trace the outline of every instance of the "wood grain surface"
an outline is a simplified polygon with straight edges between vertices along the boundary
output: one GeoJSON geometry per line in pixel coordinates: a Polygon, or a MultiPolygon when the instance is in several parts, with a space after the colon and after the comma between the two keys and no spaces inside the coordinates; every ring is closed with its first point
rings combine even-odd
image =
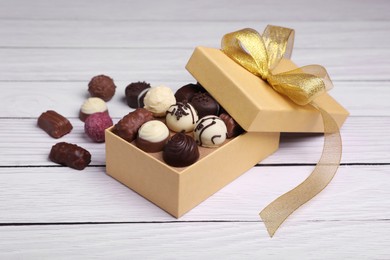
{"type": "Polygon", "coordinates": [[[0,5],[0,250],[0,259],[295,259],[390,259],[390,44],[390,2],[384,0],[362,1],[251,0],[217,1],[129,1],[1,0],[0,5]],[[293,28],[297,31],[292,60],[299,65],[320,64],[326,67],[335,85],[329,93],[352,113],[342,128],[343,154],[340,168],[330,185],[314,199],[300,208],[285,222],[271,240],[258,215],[261,209],[277,197],[296,186],[310,174],[321,154],[323,139],[321,134],[296,134],[282,133],[279,150],[178,220],[105,174],[105,144],[92,143],[84,132],[84,125],[78,118],[79,107],[88,96],[87,85],[92,76],[103,74],[113,77],[117,86],[116,95],[107,105],[115,123],[131,110],[124,101],[124,89],[130,82],[146,80],[153,85],[165,84],[174,90],[194,80],[184,67],[194,48],[200,45],[218,48],[224,33],[247,27],[262,31],[268,23],[293,28]],[[56,141],[36,126],[38,115],[49,109],[53,109],[69,118],[74,127],[71,133],[59,140],[80,144],[92,153],[92,162],[83,172],[53,164],[48,158],[49,149],[56,141]]]}

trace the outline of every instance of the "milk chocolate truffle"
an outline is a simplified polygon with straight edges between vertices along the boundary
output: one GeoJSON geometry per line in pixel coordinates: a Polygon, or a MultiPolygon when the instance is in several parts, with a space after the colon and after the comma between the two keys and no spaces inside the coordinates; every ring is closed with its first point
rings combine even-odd
{"type": "Polygon", "coordinates": [[[48,110],[40,115],[37,122],[38,126],[42,129],[53,138],[59,138],[65,135],[70,132],[73,128],[72,124],[69,121],[69,120],[56,112],[52,110],[48,110]]]}
{"type": "Polygon", "coordinates": [[[232,138],[237,136],[243,133],[244,131],[244,129],[227,113],[225,112],[221,114],[219,116],[224,122],[226,126],[227,130],[227,138],[232,138]]]}
{"type": "Polygon", "coordinates": [[[116,88],[116,86],[114,83],[113,79],[105,75],[99,75],[94,77],[93,77],[90,81],[88,85],[88,90],[91,96],[100,98],[107,102],[108,101],[114,96],[116,88]]]}
{"type": "Polygon", "coordinates": [[[86,118],[92,114],[99,112],[104,112],[108,114],[108,110],[105,101],[100,98],[95,97],[91,97],[86,100],[81,107],[79,114],[79,117],[81,121],[85,122],[86,118]]]}
{"type": "Polygon", "coordinates": [[[163,159],[168,165],[176,167],[185,167],[190,165],[196,162],[199,158],[199,150],[197,145],[195,141],[192,137],[187,135],[183,133],[177,133],[171,137],[168,142],[164,147],[163,152],[163,159]]]}
{"type": "Polygon", "coordinates": [[[102,112],[98,112],[91,115],[85,120],[84,129],[84,130],[88,137],[89,137],[95,142],[105,142],[105,129],[108,128],[113,125],[113,122],[110,116],[106,113],[102,112]]]}
{"type": "Polygon", "coordinates": [[[194,130],[195,124],[198,120],[198,116],[196,111],[191,104],[190,104],[185,101],[183,102],[178,102],[174,105],[170,106],[167,111],[166,118],[166,123],[169,129],[175,132],[190,132],[194,130]]]}
{"type": "Polygon", "coordinates": [[[178,89],[175,93],[175,97],[177,102],[183,102],[185,101],[190,102],[196,93],[205,92],[205,90],[201,85],[197,84],[190,83],[190,84],[185,85],[178,89]]]}
{"type": "Polygon", "coordinates": [[[135,141],[136,146],[142,150],[146,152],[152,153],[162,151],[165,144],[166,144],[169,137],[169,130],[166,125],[162,122],[158,120],[152,120],[145,123],[140,127],[138,131],[138,135],[135,141]]]}
{"type": "Polygon", "coordinates": [[[146,94],[146,93],[151,87],[152,86],[148,83],[144,82],[135,82],[128,85],[125,90],[125,94],[127,102],[128,105],[132,108],[140,108],[144,107],[144,98],[146,94]]]}
{"type": "Polygon", "coordinates": [[[210,115],[212,116],[207,116],[200,119],[197,123],[194,130],[194,137],[198,145],[205,147],[217,147],[221,145],[226,139],[227,135],[227,131],[225,123],[218,117],[210,115]]]}
{"type": "Polygon", "coordinates": [[[166,114],[166,112],[170,106],[176,103],[176,100],[174,95],[171,89],[168,87],[161,85],[162,86],[152,87],[146,94],[144,100],[144,108],[152,112],[155,117],[164,117],[166,114]]]}
{"type": "Polygon", "coordinates": [[[201,118],[208,115],[218,115],[219,113],[220,107],[217,101],[213,98],[207,93],[196,93],[191,100],[191,105],[195,108],[198,113],[198,116],[201,118]]]}
{"type": "Polygon", "coordinates": [[[60,142],[52,146],[49,156],[49,159],[54,162],[63,165],[79,170],[83,170],[91,161],[91,154],[85,149],[74,144],[64,142],[60,142]]]}
{"type": "Polygon", "coordinates": [[[119,136],[125,140],[129,142],[131,142],[136,138],[138,130],[141,126],[142,125],[146,122],[154,119],[153,114],[149,111],[143,108],[139,108],[131,112],[122,118],[118,123],[114,125],[113,129],[113,133],[114,133],[119,136]]]}

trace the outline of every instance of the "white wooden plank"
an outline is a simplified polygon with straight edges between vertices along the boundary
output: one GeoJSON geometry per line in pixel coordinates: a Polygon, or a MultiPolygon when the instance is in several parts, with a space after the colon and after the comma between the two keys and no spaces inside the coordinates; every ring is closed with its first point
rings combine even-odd
{"type": "MultiPolygon", "coordinates": [[[[77,171],[63,167],[61,168],[0,168],[0,223],[107,222],[174,221],[177,220],[115,180],[105,174],[104,168],[88,168],[83,171],[77,171]]],[[[387,187],[390,180],[390,166],[342,166],[329,186],[316,197],[296,211],[288,220],[284,226],[295,225],[304,221],[325,221],[329,222],[346,221],[374,221],[387,219],[390,211],[390,191],[387,187]]],[[[260,221],[258,213],[268,204],[279,196],[293,188],[305,179],[314,167],[254,167],[178,220],[183,221],[260,221]]]]}
{"type": "MultiPolygon", "coordinates": [[[[55,143],[62,141],[78,144],[88,150],[92,155],[92,165],[105,165],[105,146],[101,143],[94,143],[88,138],[84,132],[83,123],[77,118],[71,118],[70,120],[74,127],[71,133],[59,139],[54,139],[49,136],[36,125],[36,119],[0,119],[0,142],[2,145],[0,151],[0,166],[26,166],[33,165],[37,166],[48,165],[55,165],[47,159],[51,148],[55,143]]],[[[383,134],[390,132],[390,117],[350,117],[341,130],[343,142],[343,152],[342,163],[390,163],[390,139],[389,135],[383,134]]],[[[279,150],[261,162],[265,164],[316,163],[319,159],[321,154],[323,143],[323,136],[320,134],[283,134],[281,140],[279,150]]],[[[114,118],[115,124],[120,118],[114,118]]]]}
{"type": "MultiPolygon", "coordinates": [[[[0,81],[73,81],[88,80],[94,75],[103,73],[111,75],[114,79],[126,81],[130,78],[134,78],[138,80],[161,81],[188,81],[193,79],[184,67],[193,51],[193,48],[185,49],[68,49],[26,49],[0,49],[2,60],[0,64],[0,81]]],[[[300,66],[312,64],[320,64],[327,68],[332,80],[390,80],[389,72],[390,49],[299,49],[295,51],[292,60],[300,66]]],[[[219,39],[218,39],[214,47],[218,47],[219,39]]]]}
{"type": "MultiPolygon", "coordinates": [[[[50,108],[56,110],[65,116],[70,117],[74,117],[78,115],[78,111],[84,100],[90,96],[87,90],[88,82],[92,76],[78,82],[0,82],[0,87],[2,91],[0,94],[2,101],[0,104],[0,117],[37,117],[44,111],[50,108]]],[[[329,93],[350,112],[351,116],[390,116],[390,82],[377,82],[373,81],[357,82],[334,81],[334,87],[329,93]]],[[[142,79],[129,76],[129,81],[120,81],[114,80],[117,86],[116,93],[112,100],[107,103],[109,109],[112,116],[120,118],[130,111],[125,99],[125,89],[128,84],[142,79]]],[[[183,85],[190,83],[195,83],[194,79],[182,82],[174,80],[160,81],[148,81],[154,86],[164,84],[170,87],[174,92],[183,85]]]]}
{"type": "Polygon", "coordinates": [[[251,259],[382,259],[388,259],[390,255],[388,234],[390,230],[390,223],[378,221],[343,221],[339,222],[300,222],[286,227],[279,231],[272,239],[268,237],[261,223],[185,223],[155,224],[139,224],[67,226],[44,226],[0,227],[0,257],[6,259],[93,259],[97,258],[122,259],[251,259]]]}
{"type": "Polygon", "coordinates": [[[197,45],[208,46],[216,46],[223,35],[229,32],[250,27],[262,32],[267,24],[272,24],[292,28],[296,30],[295,43],[295,48],[299,49],[312,48],[342,48],[346,49],[351,48],[387,48],[390,44],[390,38],[382,36],[390,32],[390,23],[386,21],[344,21],[341,27],[339,21],[316,22],[286,21],[281,18],[276,17],[268,21],[247,20],[243,21],[209,21],[201,20],[196,22],[188,21],[139,21],[123,20],[111,21],[89,20],[85,21],[75,20],[3,20],[0,24],[0,48],[24,47],[45,48],[170,48],[192,48],[197,45]]]}
{"type": "Polygon", "coordinates": [[[320,0],[309,1],[305,0],[297,0],[293,2],[280,0],[268,0],[264,1],[248,0],[244,2],[237,0],[228,2],[221,0],[211,2],[206,0],[196,1],[180,1],[172,0],[161,2],[154,2],[146,7],[144,2],[114,0],[110,2],[102,1],[81,1],[76,3],[64,1],[39,0],[32,2],[25,0],[2,0],[0,7],[0,18],[13,19],[43,19],[66,20],[145,20],[164,21],[168,20],[179,21],[191,21],[195,23],[200,20],[217,20],[221,21],[242,20],[249,20],[268,21],[277,19],[309,21],[344,21],[367,20],[389,20],[387,13],[390,9],[387,0],[363,1],[336,1],[324,3],[320,0]]]}

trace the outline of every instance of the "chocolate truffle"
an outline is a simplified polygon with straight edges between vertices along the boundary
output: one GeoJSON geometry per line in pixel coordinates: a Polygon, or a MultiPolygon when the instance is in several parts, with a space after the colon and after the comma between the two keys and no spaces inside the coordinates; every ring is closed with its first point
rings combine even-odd
{"type": "Polygon", "coordinates": [[[86,100],[81,107],[79,114],[79,117],[81,121],[85,122],[86,118],[92,114],[99,112],[104,112],[108,114],[108,112],[106,104],[101,98],[93,97],[91,97],[86,100]]]}
{"type": "Polygon", "coordinates": [[[116,86],[114,83],[113,79],[105,75],[99,75],[94,77],[93,77],[90,81],[88,85],[88,90],[91,96],[100,98],[107,102],[108,101],[114,96],[116,88],[116,86]]]}
{"type": "Polygon", "coordinates": [[[217,101],[213,98],[207,93],[196,93],[193,97],[190,103],[195,108],[198,113],[199,118],[201,118],[208,115],[218,115],[220,107],[217,101]]]}
{"type": "Polygon", "coordinates": [[[197,145],[195,141],[192,137],[187,135],[183,133],[177,133],[172,136],[164,147],[163,152],[163,159],[168,165],[176,167],[185,167],[190,165],[194,163],[198,160],[199,156],[199,150],[197,145]]]}
{"type": "Polygon", "coordinates": [[[84,129],[85,133],[95,142],[104,142],[105,140],[105,129],[108,128],[113,125],[113,121],[112,120],[108,114],[103,112],[99,112],[91,115],[85,120],[84,129]]]}
{"type": "Polygon", "coordinates": [[[237,136],[243,133],[244,131],[244,129],[227,113],[225,112],[221,114],[219,116],[224,122],[226,126],[227,130],[227,138],[232,138],[237,136]]]}
{"type": "Polygon", "coordinates": [[[60,142],[52,146],[49,156],[49,159],[54,162],[63,165],[79,170],[83,170],[91,161],[91,155],[88,151],[83,148],[76,145],[64,142],[60,142]]]}
{"type": "Polygon", "coordinates": [[[144,100],[144,108],[152,112],[155,117],[165,117],[166,113],[166,112],[170,106],[176,103],[176,100],[174,95],[172,91],[169,87],[163,86],[158,86],[156,87],[152,87],[146,94],[144,100]]]}
{"type": "Polygon", "coordinates": [[[140,127],[138,131],[138,135],[135,141],[136,146],[142,150],[146,152],[152,153],[161,151],[166,143],[168,139],[169,135],[169,130],[166,125],[162,122],[157,120],[152,120],[145,123],[140,127]]]}
{"type": "Polygon", "coordinates": [[[139,108],[131,112],[122,118],[118,123],[114,125],[113,129],[113,133],[114,133],[119,136],[125,140],[129,142],[131,142],[136,138],[138,130],[141,126],[142,125],[146,122],[154,119],[153,114],[149,111],[143,108],[139,108]]]}
{"type": "Polygon", "coordinates": [[[184,103],[178,102],[174,105],[170,106],[167,111],[166,118],[166,123],[169,129],[175,132],[190,132],[194,130],[195,124],[198,120],[198,116],[196,111],[191,104],[184,101],[184,103]]]}
{"type": "Polygon", "coordinates": [[[65,135],[70,132],[73,128],[73,127],[67,118],[64,117],[56,112],[52,110],[48,110],[40,115],[37,122],[38,126],[42,129],[53,138],[59,138],[65,135]]]}
{"type": "Polygon", "coordinates": [[[149,83],[143,82],[135,82],[128,85],[125,90],[125,94],[127,102],[128,105],[132,108],[140,108],[144,107],[144,98],[146,94],[146,93],[151,87],[149,83]]]}
{"type": "Polygon", "coordinates": [[[194,137],[198,145],[205,147],[217,147],[221,145],[226,139],[227,133],[226,125],[219,117],[211,115],[212,116],[207,116],[200,119],[197,123],[194,130],[194,137]]]}
{"type": "Polygon", "coordinates": [[[205,92],[205,90],[201,85],[197,84],[190,83],[190,84],[185,85],[178,89],[175,93],[175,97],[177,102],[183,102],[185,101],[190,102],[195,94],[201,92],[205,92]]]}

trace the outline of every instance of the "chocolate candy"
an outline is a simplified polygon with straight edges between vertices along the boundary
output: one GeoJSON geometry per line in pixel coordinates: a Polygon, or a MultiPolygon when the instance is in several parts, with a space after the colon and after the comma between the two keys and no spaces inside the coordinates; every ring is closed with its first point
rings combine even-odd
{"type": "Polygon", "coordinates": [[[196,111],[191,104],[185,101],[183,102],[178,102],[174,105],[170,106],[166,113],[166,123],[169,129],[175,132],[192,132],[198,119],[197,111],[196,111]]]}
{"type": "Polygon", "coordinates": [[[135,82],[128,85],[125,90],[125,94],[127,102],[128,105],[132,108],[140,108],[144,107],[144,98],[146,94],[146,93],[151,87],[152,86],[148,83],[144,82],[135,82]]]}
{"type": "Polygon", "coordinates": [[[119,136],[125,140],[129,142],[131,142],[136,138],[138,130],[141,126],[142,125],[146,122],[154,119],[153,114],[149,111],[143,108],[139,108],[134,111],[123,117],[113,128],[113,133],[114,133],[119,136]]]}
{"type": "Polygon", "coordinates": [[[55,138],[59,138],[70,132],[73,128],[73,127],[69,121],[64,117],[56,112],[52,110],[48,110],[40,115],[40,116],[37,123],[39,127],[49,134],[51,137],[55,138]]]}
{"type": "Polygon", "coordinates": [[[205,92],[205,90],[201,85],[197,84],[190,83],[190,84],[185,85],[178,89],[175,93],[175,97],[177,102],[190,102],[195,94],[201,92],[205,92]]]}
{"type": "Polygon", "coordinates": [[[104,112],[108,114],[108,109],[106,104],[105,101],[100,98],[96,97],[90,97],[92,98],[88,98],[82,105],[79,112],[79,117],[81,121],[85,122],[86,119],[91,115],[98,112],[104,112]]]}
{"type": "Polygon", "coordinates": [[[54,162],[63,165],[79,170],[83,170],[91,161],[91,155],[88,151],[83,148],[76,145],[64,142],[61,142],[54,145],[51,150],[49,155],[49,159],[54,162]]]}
{"type": "Polygon", "coordinates": [[[163,152],[163,159],[168,165],[176,167],[185,167],[190,165],[196,162],[199,158],[199,150],[197,145],[195,141],[192,137],[187,135],[183,133],[178,133],[174,134],[164,147],[163,152]]]}
{"type": "Polygon", "coordinates": [[[169,130],[166,125],[162,122],[157,120],[152,120],[145,123],[140,127],[138,131],[138,135],[135,141],[136,146],[142,150],[146,152],[152,153],[161,151],[166,143],[169,137],[169,130]]]}
{"type": "Polygon", "coordinates": [[[198,145],[205,147],[217,147],[223,144],[226,139],[227,135],[227,129],[225,124],[219,117],[210,115],[202,118],[198,121],[195,127],[194,132],[194,137],[198,145]]]}
{"type": "Polygon", "coordinates": [[[98,97],[102,99],[107,102],[108,101],[114,96],[116,88],[116,86],[111,78],[105,75],[100,75],[93,77],[90,81],[88,85],[88,90],[91,96],[94,97],[98,97]]]}
{"type": "Polygon", "coordinates": [[[195,108],[198,113],[199,118],[201,118],[208,115],[218,115],[219,113],[220,107],[217,101],[213,98],[207,93],[196,93],[191,100],[191,105],[195,108]]]}
{"type": "Polygon", "coordinates": [[[99,143],[105,141],[105,129],[108,128],[113,125],[113,122],[110,116],[106,113],[102,112],[98,112],[91,115],[85,120],[84,129],[85,133],[94,141],[99,143]]]}
{"type": "Polygon", "coordinates": [[[219,117],[223,120],[226,126],[227,130],[227,138],[232,138],[237,136],[243,133],[244,131],[245,130],[227,113],[221,113],[219,117]]]}

